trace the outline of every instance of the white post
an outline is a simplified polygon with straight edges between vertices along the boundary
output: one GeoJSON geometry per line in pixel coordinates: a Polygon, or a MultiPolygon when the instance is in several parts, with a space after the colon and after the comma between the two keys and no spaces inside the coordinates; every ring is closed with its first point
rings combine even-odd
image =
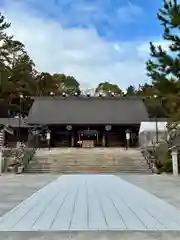
{"type": "Polygon", "coordinates": [[[2,160],[3,156],[2,151],[2,147],[0,147],[0,176],[2,173],[2,167],[3,163],[2,165],[3,158],[2,160]]]}
{"type": "Polygon", "coordinates": [[[3,167],[3,152],[4,138],[4,129],[0,131],[0,176],[2,173],[3,168],[2,170],[3,167]]]}
{"type": "Polygon", "coordinates": [[[173,173],[174,176],[178,176],[178,153],[177,149],[172,149],[171,155],[172,157],[173,173]]]}

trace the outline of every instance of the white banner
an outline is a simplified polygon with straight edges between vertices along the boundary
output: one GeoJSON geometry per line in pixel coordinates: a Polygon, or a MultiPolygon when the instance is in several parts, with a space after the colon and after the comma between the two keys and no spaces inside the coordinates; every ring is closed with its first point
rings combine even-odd
{"type": "Polygon", "coordinates": [[[48,132],[47,131],[46,138],[48,140],[50,140],[51,136],[52,135],[48,132]]]}
{"type": "Polygon", "coordinates": [[[126,134],[126,140],[130,140],[130,133],[128,131],[126,134]]]}

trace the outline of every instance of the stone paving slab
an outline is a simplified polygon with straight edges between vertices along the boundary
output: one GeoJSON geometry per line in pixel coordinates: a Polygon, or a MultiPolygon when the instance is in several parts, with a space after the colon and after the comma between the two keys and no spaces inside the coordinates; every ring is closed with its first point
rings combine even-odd
{"type": "Polygon", "coordinates": [[[175,177],[171,174],[151,175],[147,175],[129,174],[120,174],[119,176],[126,181],[127,181],[147,191],[161,199],[170,204],[174,206],[178,209],[180,210],[180,176],[176,177],[175,177]]]}
{"type": "Polygon", "coordinates": [[[41,189],[19,205],[3,216],[0,222],[0,232],[9,231],[13,232],[20,231],[50,231],[54,232],[59,231],[118,231],[161,231],[180,231],[180,211],[149,193],[113,175],[63,175],[45,187],[41,189]]]}
{"type": "Polygon", "coordinates": [[[28,174],[15,175],[13,174],[4,174],[0,176],[0,217],[9,211],[13,208],[17,206],[20,202],[24,201],[27,197],[29,197],[38,190],[45,186],[60,176],[59,175],[41,174],[32,174],[34,175],[28,174]]]}
{"type": "Polygon", "coordinates": [[[70,240],[68,239],[75,240],[179,240],[180,238],[180,232],[174,232],[176,231],[170,232],[152,232],[154,231],[148,232],[149,231],[144,232],[140,231],[135,232],[127,231],[116,231],[110,232],[112,231],[94,232],[80,232],[74,231],[76,232],[71,232],[65,231],[67,232],[0,232],[0,240],[70,240]]]}

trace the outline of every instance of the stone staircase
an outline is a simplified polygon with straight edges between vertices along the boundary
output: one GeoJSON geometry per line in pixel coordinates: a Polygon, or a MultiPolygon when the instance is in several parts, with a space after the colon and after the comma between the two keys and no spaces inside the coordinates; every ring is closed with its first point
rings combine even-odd
{"type": "Polygon", "coordinates": [[[114,173],[118,172],[131,173],[152,173],[145,161],[139,149],[129,149],[127,152],[125,149],[117,148],[90,148],[85,149],[81,148],[61,148],[59,149],[52,149],[50,152],[46,149],[37,150],[36,154],[29,164],[25,171],[27,173],[82,173],[114,173]]]}

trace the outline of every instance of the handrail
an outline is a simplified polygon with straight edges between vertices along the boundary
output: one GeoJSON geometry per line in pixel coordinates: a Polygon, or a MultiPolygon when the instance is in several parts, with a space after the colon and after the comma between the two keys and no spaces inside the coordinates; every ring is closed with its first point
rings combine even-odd
{"type": "Polygon", "coordinates": [[[147,146],[147,148],[143,148],[141,151],[141,152],[147,163],[149,167],[149,169],[151,169],[153,173],[155,169],[156,173],[158,171],[156,167],[156,162],[157,158],[155,152],[155,150],[151,148],[150,150],[147,146]]]}
{"type": "Polygon", "coordinates": [[[22,173],[32,159],[35,153],[35,148],[29,148],[25,146],[21,145],[17,148],[17,154],[16,158],[17,168],[16,172],[21,173],[22,173]]]}
{"type": "Polygon", "coordinates": [[[25,148],[24,153],[22,158],[22,162],[23,168],[27,168],[27,167],[29,163],[32,159],[35,153],[35,149],[31,148],[25,148]]]}

